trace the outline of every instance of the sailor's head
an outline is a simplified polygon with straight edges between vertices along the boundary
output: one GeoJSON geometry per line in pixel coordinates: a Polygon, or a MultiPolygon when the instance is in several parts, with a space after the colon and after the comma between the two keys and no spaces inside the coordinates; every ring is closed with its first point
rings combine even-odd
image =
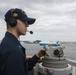
{"type": "Polygon", "coordinates": [[[25,32],[27,31],[27,27],[30,25],[32,25],[35,21],[37,19],[33,18],[29,18],[26,14],[25,11],[21,10],[23,9],[16,8],[15,9],[11,9],[6,12],[5,16],[5,20],[7,25],[7,29],[10,28],[14,28],[18,30],[18,33],[19,31],[21,35],[22,33],[22,35],[27,34],[25,32]]]}

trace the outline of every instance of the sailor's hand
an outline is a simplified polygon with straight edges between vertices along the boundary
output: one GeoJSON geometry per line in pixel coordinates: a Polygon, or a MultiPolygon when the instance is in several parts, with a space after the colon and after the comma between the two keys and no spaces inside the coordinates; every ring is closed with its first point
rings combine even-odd
{"type": "Polygon", "coordinates": [[[43,48],[37,52],[36,55],[38,58],[39,58],[45,55],[46,54],[45,49],[46,48],[43,48]]]}

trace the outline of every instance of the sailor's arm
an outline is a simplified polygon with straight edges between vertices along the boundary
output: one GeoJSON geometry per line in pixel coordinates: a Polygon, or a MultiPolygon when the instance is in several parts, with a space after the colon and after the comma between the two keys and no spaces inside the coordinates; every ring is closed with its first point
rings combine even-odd
{"type": "MultiPolygon", "coordinates": [[[[32,56],[28,56],[27,54],[26,59],[27,61],[28,59],[32,58],[32,56]]],[[[39,61],[42,61],[42,57],[40,57],[39,61]]]]}
{"type": "Polygon", "coordinates": [[[33,70],[32,69],[35,65],[40,59],[41,57],[45,55],[45,49],[43,48],[40,50],[32,57],[28,56],[30,57],[26,56],[26,58],[28,62],[28,66],[29,70],[33,70]]]}

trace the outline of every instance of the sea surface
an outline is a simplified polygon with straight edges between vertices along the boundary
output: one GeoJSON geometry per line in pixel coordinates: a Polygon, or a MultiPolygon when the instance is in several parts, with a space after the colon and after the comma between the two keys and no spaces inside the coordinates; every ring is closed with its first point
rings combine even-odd
{"type": "MultiPolygon", "coordinates": [[[[76,61],[76,44],[60,44],[65,47],[64,52],[65,56],[69,59],[75,61],[76,61]]],[[[31,44],[21,43],[26,49],[26,53],[27,55],[31,55],[32,56],[40,50],[43,46],[41,46],[38,44],[31,44]]]]}
{"type": "MultiPolygon", "coordinates": [[[[76,75],[76,44],[75,44],[69,43],[71,44],[60,44],[65,47],[64,52],[65,55],[67,60],[69,60],[71,65],[73,66],[73,75],[76,75]]],[[[32,56],[40,50],[43,46],[41,46],[38,44],[31,44],[21,43],[26,49],[26,55],[28,55],[32,56]]]]}

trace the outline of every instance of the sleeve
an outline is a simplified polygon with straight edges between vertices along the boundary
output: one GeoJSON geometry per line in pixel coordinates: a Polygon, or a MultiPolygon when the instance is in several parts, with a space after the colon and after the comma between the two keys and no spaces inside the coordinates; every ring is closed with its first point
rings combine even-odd
{"type": "MultiPolygon", "coordinates": [[[[3,70],[4,74],[2,75],[27,75],[26,71],[25,73],[24,64],[24,59],[20,52],[18,52],[14,50],[15,51],[10,52],[10,54],[8,54],[5,60],[5,64],[3,70]]],[[[4,55],[4,57],[5,57],[5,56],[4,55]]]]}
{"type": "Polygon", "coordinates": [[[38,58],[35,54],[33,57],[28,59],[27,62],[28,60],[28,69],[30,70],[34,69],[33,68],[40,58],[38,58]]]}

